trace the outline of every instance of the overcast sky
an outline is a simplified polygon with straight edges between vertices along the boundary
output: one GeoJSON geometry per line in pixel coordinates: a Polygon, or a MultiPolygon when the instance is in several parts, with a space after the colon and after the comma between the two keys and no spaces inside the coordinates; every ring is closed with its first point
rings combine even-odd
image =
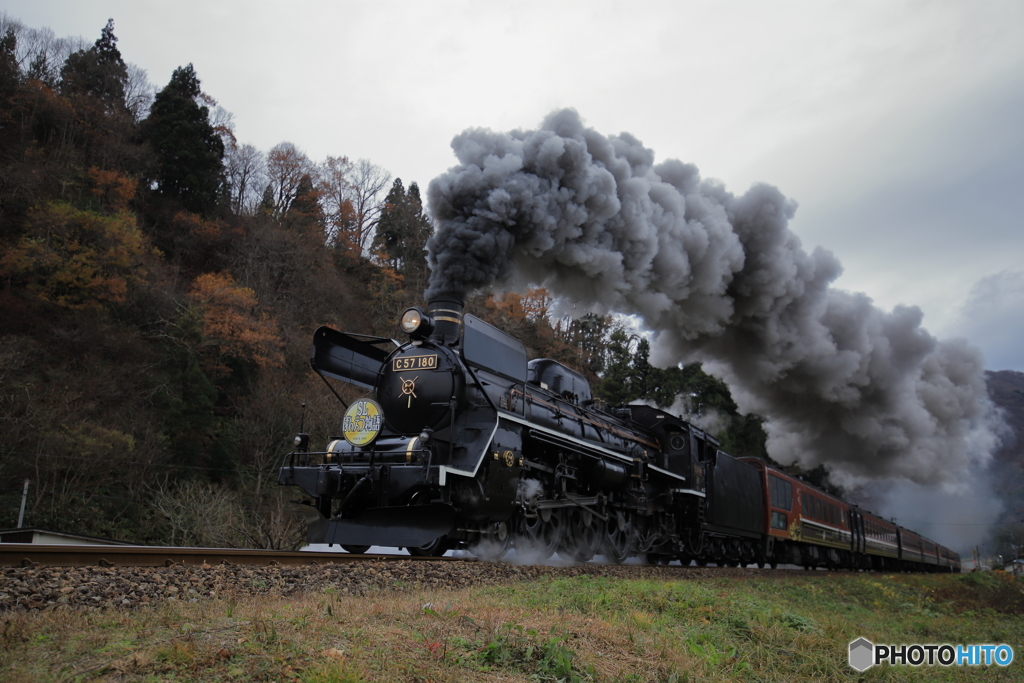
{"type": "Polygon", "coordinates": [[[163,87],[176,67],[192,62],[206,92],[234,115],[238,140],[264,150],[290,140],[317,162],[328,155],[368,158],[400,178],[423,185],[455,163],[448,143],[466,127],[535,128],[553,108],[575,107],[589,125],[604,134],[631,132],[658,156],[691,162],[738,194],[759,180],[776,186],[801,205],[791,226],[809,250],[820,245],[835,252],[846,268],[837,286],[868,293],[879,306],[920,305],[926,327],[940,337],[965,336],[984,350],[989,368],[1024,371],[1024,33],[1024,1],[788,2],[412,1],[306,2],[155,0],[4,0],[0,9],[29,26],[94,41],[111,16],[123,58],[147,70],[152,84],[163,87]]]}

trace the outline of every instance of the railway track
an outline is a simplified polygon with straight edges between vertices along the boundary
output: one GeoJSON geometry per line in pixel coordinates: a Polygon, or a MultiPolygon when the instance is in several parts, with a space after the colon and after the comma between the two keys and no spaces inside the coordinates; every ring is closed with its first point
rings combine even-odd
{"type": "MultiPolygon", "coordinates": [[[[384,562],[476,562],[482,560],[469,556],[454,556],[432,557],[385,553],[355,554],[344,552],[324,552],[145,546],[80,546],[36,544],[0,543],[0,567],[149,567],[234,565],[245,566],[309,566],[379,561],[384,562]]],[[[802,570],[794,565],[784,565],[776,570],[763,569],[764,572],[779,571],[785,572],[802,570]]],[[[669,566],[675,569],[698,568],[695,564],[685,567],[678,564],[660,565],[653,563],[645,566],[669,566]]],[[[556,567],[580,564],[552,562],[539,564],[556,567]]],[[[726,569],[713,565],[700,568],[708,570],[726,569]]],[[[820,571],[846,571],[839,568],[820,571]]],[[[631,562],[621,566],[639,566],[631,562]]],[[[598,561],[584,564],[605,564],[598,561]]]]}
{"type": "Polygon", "coordinates": [[[672,566],[579,564],[568,566],[516,565],[497,562],[462,561],[458,558],[420,559],[406,555],[353,555],[345,553],[298,553],[212,549],[96,546],[85,548],[0,544],[0,617],[9,610],[44,610],[63,606],[71,608],[134,608],[163,601],[195,602],[207,599],[235,599],[249,595],[275,595],[284,597],[307,593],[354,597],[378,592],[417,589],[450,589],[506,583],[525,584],[541,578],[588,576],[633,579],[694,580],[724,572],[758,571],[672,566]]]}
{"type": "Polygon", "coordinates": [[[310,552],[267,550],[135,546],[78,546],[35,544],[0,543],[0,566],[9,567],[49,566],[56,567],[151,567],[181,565],[208,566],[224,564],[258,566],[292,566],[336,564],[371,561],[457,561],[463,558],[443,557],[439,558],[384,554],[359,555],[342,552],[310,552]]]}
{"type": "Polygon", "coordinates": [[[285,597],[302,593],[359,597],[381,591],[417,589],[450,589],[502,583],[526,584],[541,578],[588,576],[629,579],[694,580],[733,575],[779,578],[805,572],[798,569],[769,569],[636,564],[577,564],[566,566],[518,565],[499,562],[463,561],[470,558],[419,558],[406,555],[290,552],[220,549],[111,546],[68,547],[31,544],[0,544],[0,615],[11,610],[44,610],[61,606],[73,608],[133,608],[157,602],[175,600],[192,602],[216,598],[234,599],[247,595],[277,595],[285,597]]]}

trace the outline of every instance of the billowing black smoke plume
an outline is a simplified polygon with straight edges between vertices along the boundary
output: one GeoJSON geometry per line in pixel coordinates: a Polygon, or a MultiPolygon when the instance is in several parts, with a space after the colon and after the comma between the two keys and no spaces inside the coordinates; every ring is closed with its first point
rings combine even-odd
{"type": "Polygon", "coordinates": [[[898,307],[889,313],[875,308],[868,297],[830,287],[842,271],[839,261],[823,248],[807,253],[787,226],[797,206],[772,186],[756,185],[740,197],[727,192],[719,182],[701,179],[697,167],[671,159],[655,165],[653,152],[629,134],[607,137],[585,127],[573,109],[552,113],[538,130],[500,133],[475,128],[461,133],[452,144],[460,164],[430,183],[428,203],[438,229],[427,244],[432,275],[426,298],[464,294],[482,289],[513,290],[538,283],[582,310],[636,315],[655,334],[653,359],[664,365],[696,360],[727,381],[742,410],[766,416],[770,454],[782,463],[826,464],[842,479],[905,477],[924,484],[956,478],[969,464],[983,462],[995,445],[994,410],[986,391],[980,352],[961,341],[939,342],[921,327],[922,313],[917,307],[898,307]]]}

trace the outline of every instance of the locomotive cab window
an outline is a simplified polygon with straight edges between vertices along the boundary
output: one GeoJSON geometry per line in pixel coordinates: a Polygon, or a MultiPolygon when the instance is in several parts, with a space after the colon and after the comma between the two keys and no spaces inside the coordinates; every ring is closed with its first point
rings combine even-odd
{"type": "Polygon", "coordinates": [[[709,446],[705,439],[699,437],[695,437],[694,441],[696,448],[697,461],[704,463],[709,461],[709,455],[713,453],[712,449],[709,446]]]}

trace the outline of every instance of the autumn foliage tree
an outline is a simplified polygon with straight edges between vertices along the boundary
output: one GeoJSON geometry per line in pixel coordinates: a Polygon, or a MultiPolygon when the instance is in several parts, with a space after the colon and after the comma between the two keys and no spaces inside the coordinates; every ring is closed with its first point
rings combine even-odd
{"type": "Polygon", "coordinates": [[[9,283],[17,283],[40,299],[67,308],[95,307],[107,303],[119,303],[123,301],[130,285],[144,281],[146,274],[146,261],[153,253],[148,241],[136,224],[134,216],[125,212],[109,215],[79,210],[65,203],[53,202],[31,213],[28,223],[28,230],[0,260],[3,275],[9,283]]]}
{"type": "Polygon", "coordinates": [[[291,142],[282,142],[270,150],[266,157],[265,170],[268,181],[267,189],[265,193],[272,203],[270,209],[273,216],[278,219],[283,219],[299,193],[303,176],[312,179],[316,173],[316,167],[306,154],[291,142]]]}
{"type": "Polygon", "coordinates": [[[228,364],[231,360],[247,362],[259,367],[277,367],[283,363],[276,323],[269,314],[260,312],[255,294],[251,289],[239,286],[231,275],[226,273],[211,273],[198,276],[194,281],[188,295],[189,301],[200,311],[202,338],[199,352],[205,360],[206,369],[211,376],[223,376],[230,371],[228,364]]]}
{"type": "Polygon", "coordinates": [[[326,218],[320,204],[320,191],[315,188],[313,178],[308,174],[304,174],[300,179],[295,195],[282,221],[283,226],[287,229],[298,232],[319,245],[324,245],[326,240],[326,218]]]}

